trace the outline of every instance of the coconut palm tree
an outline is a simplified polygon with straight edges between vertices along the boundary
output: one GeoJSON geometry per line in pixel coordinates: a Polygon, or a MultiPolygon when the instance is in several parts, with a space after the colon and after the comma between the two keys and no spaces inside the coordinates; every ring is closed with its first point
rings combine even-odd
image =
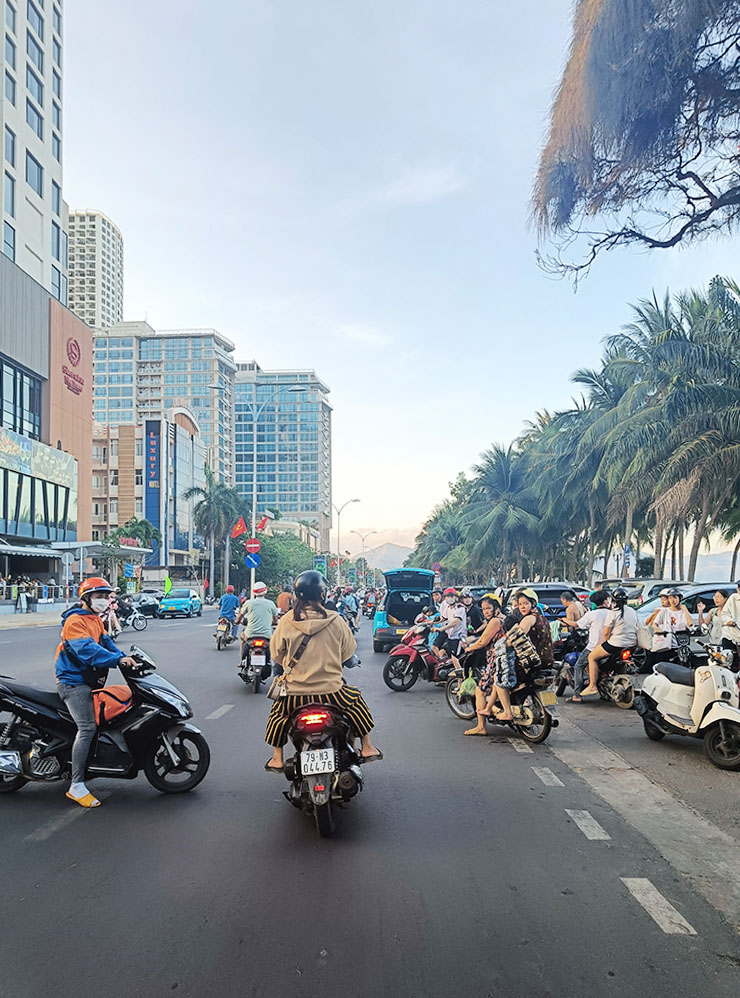
{"type": "Polygon", "coordinates": [[[210,576],[211,586],[215,588],[215,553],[216,543],[225,540],[223,575],[224,585],[228,584],[231,532],[234,524],[244,509],[244,502],[238,492],[218,481],[210,467],[206,466],[204,470],[205,476],[205,486],[192,486],[182,495],[185,500],[197,499],[193,514],[196,528],[200,534],[208,539],[210,560],[210,576]]]}

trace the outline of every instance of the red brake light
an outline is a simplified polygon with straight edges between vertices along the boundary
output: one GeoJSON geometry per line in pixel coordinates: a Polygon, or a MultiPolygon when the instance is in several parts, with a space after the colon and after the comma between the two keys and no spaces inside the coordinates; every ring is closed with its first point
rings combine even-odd
{"type": "Polygon", "coordinates": [[[298,718],[297,723],[305,727],[313,727],[311,728],[321,727],[330,720],[330,713],[326,711],[317,711],[300,714],[298,718]]]}
{"type": "Polygon", "coordinates": [[[317,791],[323,792],[325,790],[325,786],[323,785],[316,784],[314,789],[317,791]]]}
{"type": "Polygon", "coordinates": [[[263,639],[255,639],[253,642],[254,647],[263,647],[265,644],[265,640],[263,639]]]}
{"type": "Polygon", "coordinates": [[[624,649],[622,652],[622,659],[626,661],[630,659],[631,657],[631,651],[628,649],[624,649]]]}

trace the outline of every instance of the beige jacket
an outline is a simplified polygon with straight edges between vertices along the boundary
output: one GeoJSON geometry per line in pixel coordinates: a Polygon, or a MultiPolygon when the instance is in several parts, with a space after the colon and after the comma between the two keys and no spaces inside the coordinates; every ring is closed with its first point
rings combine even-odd
{"type": "Polygon", "coordinates": [[[284,615],[280,620],[270,642],[270,649],[273,660],[287,668],[297,651],[305,634],[311,635],[299,661],[291,671],[287,679],[287,695],[306,695],[337,692],[342,686],[342,663],[349,660],[356,650],[356,642],[348,626],[336,611],[327,610],[325,618],[315,611],[307,611],[306,619],[295,622],[293,610],[284,615]]]}

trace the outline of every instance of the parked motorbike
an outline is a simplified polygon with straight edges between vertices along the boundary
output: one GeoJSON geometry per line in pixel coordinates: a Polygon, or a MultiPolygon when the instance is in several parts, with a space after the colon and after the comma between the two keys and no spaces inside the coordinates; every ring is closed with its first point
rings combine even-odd
{"type": "Polygon", "coordinates": [[[234,622],[225,617],[220,617],[217,625],[215,637],[216,637],[216,648],[218,652],[237,639],[233,636],[233,630],[234,622]]]}
{"type": "Polygon", "coordinates": [[[270,676],[270,664],[268,660],[269,646],[269,638],[259,637],[249,637],[243,641],[242,646],[243,657],[239,668],[238,675],[247,685],[251,685],[254,693],[259,693],[261,684],[270,676]]]}
{"type": "MultiPolygon", "coordinates": [[[[99,726],[88,759],[86,779],[101,778],[133,779],[142,771],[151,785],[162,793],[181,793],[194,789],[206,775],[211,759],[208,744],[199,729],[187,722],[193,712],[185,696],[164,678],[152,674],[156,671],[154,660],[133,644],[129,655],[137,661],[136,668],[120,667],[128,685],[93,692],[99,726]],[[111,703],[117,704],[115,717],[109,709],[111,703]]],[[[69,779],[71,775],[71,750],[77,729],[65,705],[55,691],[42,691],[0,675],[0,713],[5,719],[0,725],[0,793],[16,792],[29,782],[51,782],[69,779]]]]}
{"type": "MultiPolygon", "coordinates": [[[[536,744],[546,741],[553,727],[559,726],[559,718],[556,693],[551,687],[557,676],[556,670],[543,669],[528,674],[523,687],[510,693],[513,721],[500,721],[494,712],[487,719],[490,724],[509,727],[517,732],[528,742],[536,744]]],[[[471,722],[476,720],[475,693],[461,693],[461,687],[468,672],[478,682],[482,672],[479,668],[466,669],[463,661],[462,668],[448,679],[445,692],[448,705],[457,718],[471,722]]]]}
{"type": "Polygon", "coordinates": [[[435,683],[447,680],[454,666],[449,658],[439,659],[429,647],[428,641],[431,625],[420,615],[413,626],[403,635],[399,644],[392,648],[383,669],[383,680],[390,689],[396,692],[406,692],[412,688],[420,676],[429,682],[435,683]]]}
{"type": "Polygon", "coordinates": [[[362,759],[352,744],[349,722],[342,711],[331,705],[317,703],[298,708],[290,717],[288,735],[296,750],[295,755],[284,761],[284,772],[291,785],[284,795],[293,806],[314,818],[317,830],[322,837],[330,837],[335,831],[334,808],[344,806],[363,789],[362,759]]]}
{"type": "Polygon", "coordinates": [[[653,674],[646,678],[641,691],[635,699],[635,707],[642,718],[646,735],[653,741],[659,741],[667,734],[676,734],[703,739],[704,751],[710,761],[719,768],[729,770],[740,770],[740,695],[738,689],[740,678],[727,667],[732,664],[733,652],[716,646],[707,646],[708,662],[694,669],[672,662],[660,662],[654,668],[653,674]]]}

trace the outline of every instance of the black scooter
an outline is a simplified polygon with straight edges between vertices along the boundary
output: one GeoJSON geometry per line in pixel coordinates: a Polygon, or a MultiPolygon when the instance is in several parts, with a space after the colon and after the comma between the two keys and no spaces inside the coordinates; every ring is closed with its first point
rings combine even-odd
{"type": "MultiPolygon", "coordinates": [[[[88,761],[86,779],[103,778],[135,779],[142,770],[152,786],[163,793],[181,793],[194,789],[206,775],[211,760],[208,745],[200,730],[187,722],[193,713],[189,703],[180,691],[162,677],[151,675],[157,670],[152,659],[133,644],[129,655],[138,662],[136,668],[120,667],[131,693],[130,706],[109,721],[101,719],[88,761]]],[[[56,691],[42,691],[0,675],[0,793],[16,792],[29,782],[50,782],[68,779],[71,774],[71,750],[77,727],[56,691]]]]}

